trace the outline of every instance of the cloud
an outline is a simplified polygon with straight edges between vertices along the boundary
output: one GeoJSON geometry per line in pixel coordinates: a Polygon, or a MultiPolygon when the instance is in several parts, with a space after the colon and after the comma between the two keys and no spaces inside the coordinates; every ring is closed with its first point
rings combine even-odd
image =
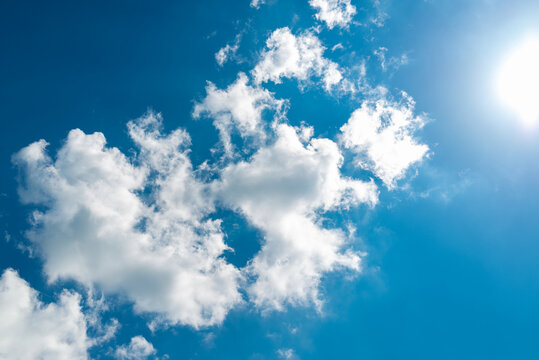
{"type": "Polygon", "coordinates": [[[332,29],[337,26],[343,28],[348,27],[357,11],[355,6],[351,4],[351,0],[309,0],[310,6],[317,10],[315,17],[319,20],[325,22],[328,28],[332,29]]]}
{"type": "Polygon", "coordinates": [[[279,358],[287,360],[298,359],[298,358],[295,354],[294,350],[292,349],[278,349],[277,352],[277,356],[278,354],[279,358]]]}
{"type": "Polygon", "coordinates": [[[219,66],[223,66],[229,59],[237,57],[236,56],[236,54],[239,48],[239,46],[241,39],[241,34],[238,34],[235,39],[233,44],[228,44],[222,48],[215,54],[215,58],[219,66]]]}
{"type": "Polygon", "coordinates": [[[414,110],[415,104],[412,98],[403,92],[403,100],[399,103],[395,103],[383,98],[372,101],[365,101],[352,115],[346,124],[341,127],[341,143],[345,148],[350,150],[357,155],[356,166],[371,171],[390,189],[395,187],[397,181],[405,176],[407,169],[411,166],[421,161],[426,155],[429,149],[427,145],[419,143],[413,134],[423,126],[426,120],[421,116],[414,116],[414,110]]]}
{"type": "Polygon", "coordinates": [[[27,235],[44,259],[44,269],[50,283],[59,279],[73,279],[89,286],[96,286],[109,294],[120,294],[132,301],[136,312],[155,314],[158,320],[173,324],[179,323],[199,327],[221,323],[230,309],[243,300],[237,289],[241,273],[221,257],[227,249],[220,227],[220,220],[204,219],[214,208],[205,196],[205,186],[195,178],[187,153],[190,140],[186,132],[177,130],[166,136],[160,133],[161,117],[151,113],[129,124],[129,132],[139,149],[137,166],[117,149],[107,147],[105,137],[100,132],[88,135],[79,130],[72,130],[54,161],[45,152],[46,142],[42,140],[30,145],[14,155],[13,162],[19,167],[21,174],[20,198],[23,202],[36,204],[45,210],[34,212],[34,226],[27,235]]]}
{"type": "Polygon", "coordinates": [[[219,66],[223,66],[225,62],[226,63],[230,57],[234,56],[239,48],[239,43],[238,45],[237,43],[232,45],[228,44],[224,47],[219,50],[215,55],[215,58],[219,66]]]}
{"type": "MultiPolygon", "coordinates": [[[[72,130],[54,160],[45,152],[46,142],[42,140],[27,146],[12,157],[20,172],[20,197],[23,202],[37,204],[42,210],[33,212],[33,228],[26,234],[43,260],[49,283],[61,279],[72,279],[110,294],[120,294],[133,303],[136,312],[151,314],[156,323],[191,325],[196,328],[220,324],[231,309],[244,301],[239,289],[245,289],[250,301],[261,311],[284,310],[286,305],[301,306],[315,305],[320,310],[323,301],[318,288],[324,275],[337,271],[361,271],[361,253],[349,246],[350,237],[341,228],[328,226],[324,213],[360,205],[374,206],[378,200],[378,189],[372,180],[365,182],[341,175],[343,156],[337,143],[329,139],[312,137],[313,129],[309,127],[296,128],[286,124],[284,118],[264,130],[258,129],[262,110],[275,105],[272,94],[260,88],[248,86],[246,75],[240,75],[237,81],[224,91],[209,85],[207,99],[196,105],[195,114],[207,113],[213,117],[217,128],[237,128],[245,135],[260,133],[269,137],[267,142],[260,142],[253,155],[244,160],[221,164],[210,183],[198,179],[189,158],[190,137],[181,128],[163,136],[160,116],[152,113],[128,124],[129,133],[139,151],[130,160],[117,149],[108,147],[102,133],[88,135],[79,130],[72,130]],[[242,270],[224,260],[223,254],[229,249],[225,242],[220,220],[212,216],[219,207],[230,208],[242,215],[264,234],[262,248],[242,270]]],[[[372,172],[392,189],[396,180],[403,177],[407,168],[424,157],[429,147],[417,143],[412,134],[424,124],[423,118],[413,114],[414,101],[405,95],[403,102],[395,103],[385,99],[366,101],[341,129],[339,145],[356,153],[356,165],[372,172]]]]}
{"type": "Polygon", "coordinates": [[[389,17],[388,12],[384,11],[385,5],[381,0],[372,0],[373,6],[375,11],[375,15],[371,16],[370,19],[370,23],[377,27],[382,27],[386,24],[385,23],[389,17]]]}
{"type": "Polygon", "coordinates": [[[308,31],[296,36],[286,27],[271,33],[259,62],[252,71],[253,84],[243,72],[225,89],[218,89],[211,81],[206,88],[206,97],[194,105],[193,117],[211,117],[228,159],[212,167],[211,180],[201,180],[189,159],[190,136],[180,128],[167,135],[161,134],[162,120],[158,114],[150,113],[128,124],[129,134],[137,149],[130,159],[116,148],[108,147],[102,133],[87,134],[73,129],[53,160],[46,152],[47,141],[41,140],[26,147],[13,156],[13,162],[20,170],[19,196],[23,202],[38,205],[28,237],[43,260],[48,282],[69,278],[109,294],[118,294],[132,303],[136,313],[151,314],[152,325],[184,324],[197,328],[221,324],[229,311],[244,301],[243,294],[261,311],[284,310],[287,305],[313,305],[320,309],[323,301],[319,288],[324,275],[335,271],[360,272],[362,254],[349,244],[351,236],[337,226],[329,226],[324,214],[360,205],[374,206],[378,201],[378,190],[374,181],[362,181],[343,176],[340,171],[344,160],[341,148],[354,153],[356,166],[374,173],[390,190],[409,168],[427,156],[428,148],[413,137],[424,124],[423,116],[414,116],[414,101],[404,93],[402,102],[389,101],[385,89],[363,86],[368,98],[341,129],[337,143],[329,139],[313,138],[313,128],[306,126],[295,128],[286,123],[287,101],[278,99],[260,84],[269,81],[279,83],[284,78],[294,78],[303,84],[317,76],[329,92],[337,84],[346,85],[338,65],[323,57],[324,48],[318,38],[308,31]],[[216,212],[223,208],[232,209],[243,216],[265,236],[260,250],[241,270],[227,262],[224,255],[229,249],[216,212]],[[273,113],[273,121],[264,120],[266,110],[273,113]]]}
{"type": "MultiPolygon", "coordinates": [[[[362,204],[374,205],[377,201],[377,189],[373,182],[364,182],[341,176],[340,169],[343,159],[336,143],[328,139],[311,139],[312,128],[295,128],[285,124],[274,125],[275,133],[271,144],[261,146],[249,160],[230,163],[218,172],[219,178],[208,184],[197,179],[188,157],[190,138],[184,130],[177,130],[166,136],[161,134],[161,117],[151,113],[128,124],[129,133],[139,150],[134,160],[130,160],[117,149],[107,147],[102,133],[88,135],[79,130],[72,130],[54,160],[45,153],[46,142],[42,140],[28,146],[14,155],[13,161],[20,169],[20,195],[23,202],[39,205],[43,210],[34,212],[34,227],[26,234],[44,260],[44,267],[50,283],[59,279],[74,279],[90,287],[95,286],[108,294],[120,294],[132,302],[137,313],[155,314],[154,321],[170,324],[185,324],[197,328],[221,323],[231,309],[243,301],[239,291],[241,284],[245,284],[250,300],[261,309],[284,309],[285,304],[300,305],[321,304],[318,287],[323,275],[329,272],[348,269],[357,272],[360,268],[360,254],[347,246],[347,238],[342,230],[325,228],[321,215],[325,212],[362,204]],[[215,212],[216,200],[218,204],[238,211],[266,235],[262,250],[241,271],[224,260],[223,255],[228,249],[218,219],[208,218],[215,212]]],[[[208,101],[217,109],[226,103],[208,101]]],[[[268,92],[261,97],[269,99],[268,92]]]]}
{"type": "Polygon", "coordinates": [[[463,194],[480,181],[476,175],[468,169],[461,170],[455,173],[443,171],[439,169],[427,166],[423,166],[421,175],[417,180],[414,187],[408,186],[407,190],[410,198],[415,199],[429,199],[444,204],[448,204],[455,198],[463,194]]]}
{"type": "Polygon", "coordinates": [[[249,79],[244,73],[240,73],[236,81],[225,90],[218,89],[211,81],[206,88],[206,97],[194,106],[193,117],[198,118],[204,115],[214,119],[213,123],[219,134],[226,153],[231,154],[234,149],[231,139],[231,134],[236,130],[244,138],[248,139],[258,145],[265,139],[267,123],[263,121],[263,111],[272,110],[277,118],[283,116],[286,111],[287,101],[275,99],[272,93],[265,89],[248,85],[249,79]]]}
{"type": "Polygon", "coordinates": [[[136,336],[131,339],[129,344],[118,347],[115,352],[115,358],[122,360],[144,360],[148,358],[156,353],[156,351],[152,344],[145,339],[144,337],[140,336],[136,336]]]}
{"type": "Polygon", "coordinates": [[[251,0],[250,5],[250,6],[258,9],[260,5],[264,4],[265,2],[265,0],[251,0]]]}
{"type": "MultiPolygon", "coordinates": [[[[408,168],[426,157],[429,148],[415,140],[414,133],[425,124],[422,116],[414,116],[414,101],[406,95],[400,104],[385,99],[365,101],[342,128],[338,141],[313,137],[314,129],[305,125],[299,128],[287,124],[288,101],[280,99],[262,86],[268,82],[280,83],[285,79],[295,79],[301,87],[315,82],[327,91],[359,92],[370,98],[383,87],[372,88],[365,82],[365,63],[357,65],[358,83],[349,81],[351,71],[324,57],[325,48],[313,29],[295,34],[286,26],[272,32],[255,66],[249,74],[239,73],[237,79],[223,90],[208,81],[205,97],[194,105],[193,118],[212,118],[227,159],[211,167],[212,176],[203,180],[189,158],[191,138],[186,131],[179,129],[163,135],[161,116],[151,112],[127,125],[135,149],[130,158],[116,148],[107,146],[103,133],[87,134],[76,128],[53,157],[47,153],[47,141],[40,140],[20,150],[11,159],[19,170],[19,193],[21,202],[35,206],[27,236],[36,255],[42,259],[47,281],[73,280],[107,295],[116,295],[151,320],[150,327],[182,324],[198,328],[221,324],[231,310],[248,300],[260,311],[284,310],[287,305],[322,307],[321,281],[327,274],[335,272],[360,273],[363,254],[351,244],[352,236],[343,229],[341,219],[329,226],[329,212],[346,210],[354,206],[375,206],[378,201],[378,189],[374,181],[360,181],[341,174],[344,148],[354,153],[357,166],[371,172],[392,189],[408,168]],[[260,251],[241,269],[226,261],[227,246],[218,215],[222,209],[231,209],[261,231],[263,238],[260,251]],[[265,119],[267,113],[273,114],[272,120],[265,119]]],[[[51,338],[32,340],[36,350],[28,358],[40,357],[41,351],[52,359],[85,358],[88,347],[110,339],[118,328],[116,319],[107,328],[99,328],[99,338],[86,340],[86,327],[97,321],[81,315],[78,294],[64,292],[57,304],[43,305],[24,281],[16,276],[25,287],[29,299],[25,319],[41,313],[53,313],[62,325],[45,324],[43,329],[53,328],[51,338]]],[[[309,0],[310,5],[317,10],[316,17],[330,28],[348,26],[357,10],[348,0],[309,0]]],[[[156,355],[153,345],[141,336],[134,336],[130,342],[110,351],[119,359],[142,359],[156,355]]],[[[238,36],[235,43],[226,45],[214,55],[220,66],[235,56],[240,41],[238,36]]],[[[25,345],[20,337],[30,325],[24,324],[14,341],[8,335],[0,341],[16,343],[12,349],[25,345]]],[[[277,354],[284,358],[296,358],[293,349],[280,349],[277,354]]],[[[4,277],[15,276],[6,271],[0,282],[0,303],[4,298],[4,277]]],[[[1,303],[0,314],[6,307],[8,316],[15,312],[1,303]]],[[[258,7],[264,0],[251,0],[251,6],[258,7]]]]}
{"type": "Polygon", "coordinates": [[[384,47],[380,47],[374,51],[374,54],[378,59],[383,72],[390,71],[395,71],[402,66],[408,64],[409,59],[407,55],[403,54],[399,57],[390,56],[388,59],[386,55],[389,50],[384,47]]]}
{"type": "Polygon", "coordinates": [[[364,182],[343,177],[340,173],[342,157],[336,144],[328,139],[304,139],[305,145],[295,128],[281,123],[276,129],[277,139],[274,144],[260,149],[251,159],[227,166],[222,172],[220,181],[214,185],[214,190],[225,204],[242,213],[250,222],[264,232],[264,243],[261,250],[250,262],[246,272],[256,280],[248,290],[252,302],[259,308],[282,310],[287,303],[294,305],[321,304],[318,287],[322,276],[330,271],[349,269],[357,272],[360,268],[360,255],[346,247],[346,237],[340,229],[325,229],[318,214],[330,210],[365,203],[373,206],[377,201],[376,186],[371,182],[364,182]]]}
{"type": "Polygon", "coordinates": [[[332,53],[333,52],[337,51],[335,50],[340,50],[344,49],[344,45],[343,47],[342,43],[339,43],[335,45],[331,48],[332,53]]]}
{"type": "Polygon", "coordinates": [[[87,328],[85,317],[81,310],[80,303],[81,297],[75,292],[63,291],[56,303],[43,304],[38,298],[38,292],[29,286],[27,282],[20,278],[16,271],[9,269],[2,274],[0,281],[0,358],[7,359],[32,360],[36,359],[51,360],[62,360],[87,359],[87,349],[92,345],[86,334],[87,328]]]}
{"type": "Polygon", "coordinates": [[[255,83],[260,84],[268,81],[272,81],[276,83],[281,83],[282,78],[293,78],[298,80],[303,83],[307,82],[314,76],[319,77],[324,87],[327,91],[331,91],[335,86],[341,82],[343,76],[337,64],[323,57],[325,48],[317,37],[313,33],[308,31],[296,36],[292,34],[288,26],[274,31],[266,41],[266,49],[262,52],[260,60],[252,71],[255,83]]]}

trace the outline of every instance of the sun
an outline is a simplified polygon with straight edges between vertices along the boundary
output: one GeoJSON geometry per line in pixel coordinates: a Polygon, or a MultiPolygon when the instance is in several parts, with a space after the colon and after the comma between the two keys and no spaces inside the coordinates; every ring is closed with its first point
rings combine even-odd
{"type": "Polygon", "coordinates": [[[535,37],[527,40],[514,50],[503,63],[500,70],[498,80],[498,91],[503,103],[515,111],[525,125],[532,126],[536,126],[539,122],[539,38],[535,37]]]}

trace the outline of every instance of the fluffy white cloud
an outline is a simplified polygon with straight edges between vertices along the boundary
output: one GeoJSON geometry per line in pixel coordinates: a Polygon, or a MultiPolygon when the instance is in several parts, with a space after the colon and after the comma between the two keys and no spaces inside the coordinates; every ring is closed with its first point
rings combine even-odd
{"type": "Polygon", "coordinates": [[[359,109],[355,110],[348,122],[340,128],[342,133],[341,140],[343,146],[357,154],[356,162],[357,166],[373,172],[389,188],[395,187],[395,182],[404,177],[408,168],[412,165],[421,161],[426,155],[429,149],[427,145],[418,143],[418,140],[414,138],[414,132],[421,128],[425,122],[423,117],[414,115],[415,104],[412,98],[403,92],[403,101],[395,103],[383,98],[375,101],[365,101],[359,109]]]}
{"type": "MultiPolygon", "coordinates": [[[[296,79],[301,86],[316,81],[328,91],[362,92],[369,97],[377,90],[345,79],[340,65],[324,57],[325,48],[313,30],[295,35],[286,27],[274,31],[267,40],[258,62],[249,74],[240,73],[236,81],[223,90],[208,82],[205,98],[194,106],[193,117],[211,117],[227,157],[211,167],[213,180],[200,180],[189,158],[190,136],[182,129],[163,136],[160,116],[152,113],[128,124],[129,134],[138,149],[130,159],[116,148],[108,147],[102,133],[86,134],[76,128],[53,158],[47,154],[45,139],[25,147],[12,157],[20,172],[20,198],[24,203],[37,205],[27,236],[43,262],[48,281],[72,279],[106,294],[119,295],[133,304],[135,312],[150,314],[156,323],[189,325],[196,328],[220,324],[231,309],[244,301],[241,290],[245,290],[251,301],[261,310],[283,310],[286,305],[322,305],[319,286],[324,275],[336,271],[360,271],[362,254],[348,245],[349,237],[342,229],[328,226],[324,213],[362,204],[373,207],[378,201],[378,191],[374,181],[359,181],[341,175],[343,159],[339,146],[332,140],[312,137],[313,129],[308,127],[296,128],[286,124],[287,101],[278,99],[261,85],[267,82],[281,83],[284,78],[296,79]],[[219,206],[237,211],[264,234],[263,246],[242,270],[225,261],[224,253],[228,250],[220,220],[215,218],[219,206]],[[273,113],[273,121],[263,120],[266,110],[273,113]],[[237,161],[237,146],[246,160],[237,161]]],[[[423,119],[413,115],[414,102],[408,97],[399,105],[385,100],[366,101],[341,129],[340,144],[356,154],[357,165],[372,172],[391,189],[412,164],[421,161],[429,149],[413,138],[413,132],[423,125],[423,119]]],[[[65,292],[57,304],[43,305],[24,281],[18,279],[27,289],[28,306],[22,309],[31,315],[52,313],[64,322],[49,338],[33,340],[38,352],[50,338],[54,346],[46,349],[45,358],[85,358],[87,345],[110,339],[118,325],[114,322],[98,340],[86,341],[86,326],[93,324],[80,313],[78,295],[65,292]],[[64,326],[70,326],[70,335],[64,347],[64,326]],[[80,320],[62,319],[62,312],[80,320]],[[60,351],[74,351],[64,357],[60,351]]],[[[347,0],[309,0],[310,5],[318,11],[316,16],[330,28],[348,26],[357,9],[347,0]]],[[[141,336],[137,336],[114,352],[119,359],[142,359],[155,354],[154,346],[141,336]]],[[[7,271],[0,282],[0,316],[5,309],[8,318],[17,304],[3,298],[11,275],[7,271]]],[[[238,50],[239,37],[233,45],[227,45],[214,56],[221,66],[238,50]]],[[[278,355],[288,358],[295,356],[292,350],[283,349],[278,355]]],[[[365,76],[364,65],[358,67],[361,83],[365,76]]],[[[252,0],[251,6],[258,7],[264,0],[252,0]]]]}
{"type": "Polygon", "coordinates": [[[38,298],[38,293],[13,270],[7,269],[0,278],[0,359],[33,360],[37,359],[50,360],[62,360],[87,359],[87,350],[91,343],[87,336],[87,326],[85,316],[81,311],[80,302],[80,296],[76,293],[65,291],[61,294],[57,303],[44,304],[38,298]]]}
{"type": "Polygon", "coordinates": [[[248,85],[249,79],[244,73],[240,73],[236,81],[225,90],[218,89],[210,82],[206,88],[207,95],[201,103],[197,103],[194,108],[193,115],[196,118],[205,115],[214,119],[214,125],[218,130],[226,153],[230,154],[233,150],[233,146],[231,140],[231,135],[236,129],[243,138],[247,138],[259,145],[266,135],[265,127],[268,125],[263,120],[263,112],[266,110],[273,110],[277,118],[282,116],[286,110],[286,101],[275,99],[272,93],[262,88],[248,85]]]}
{"type": "Polygon", "coordinates": [[[131,339],[129,344],[118,347],[115,352],[115,357],[120,360],[144,360],[156,353],[156,351],[152,344],[145,339],[144,337],[140,336],[136,336],[131,339]]]}
{"type": "MultiPolygon", "coordinates": [[[[134,303],[135,311],[156,314],[158,320],[173,324],[180,323],[197,327],[221,323],[229,310],[242,301],[239,289],[243,276],[239,269],[226,262],[222,256],[227,249],[219,220],[207,219],[214,212],[215,198],[223,205],[240,212],[265,234],[265,241],[261,250],[243,270],[250,298],[258,307],[265,309],[283,309],[285,304],[320,304],[318,286],[323,274],[340,269],[360,270],[360,255],[346,247],[347,238],[342,230],[325,228],[320,213],[362,203],[373,205],[377,202],[377,189],[373,182],[363,182],[341,176],[342,157],[336,143],[327,139],[311,139],[312,128],[297,129],[285,124],[274,124],[274,139],[270,145],[263,145],[249,160],[229,164],[219,172],[220,179],[205,183],[197,179],[188,157],[189,135],[180,129],[166,136],[160,134],[160,116],[150,114],[128,124],[130,135],[139,149],[135,162],[129,160],[118,149],[106,147],[104,135],[97,133],[89,135],[74,129],[54,160],[45,153],[46,141],[39,141],[23,149],[12,158],[21,171],[20,197],[25,202],[41,205],[44,210],[33,214],[34,226],[27,234],[44,260],[44,267],[49,280],[74,279],[89,286],[96,286],[107,293],[123,295],[134,303]]],[[[219,114],[229,101],[213,102],[213,114],[219,114]]],[[[235,122],[250,118],[240,111],[235,122]]],[[[227,111],[239,110],[232,106],[227,111]]]]}
{"type": "Polygon", "coordinates": [[[45,153],[46,142],[42,140],[23,149],[12,158],[21,171],[20,195],[23,202],[41,205],[46,210],[34,213],[34,228],[27,234],[43,257],[45,271],[50,282],[60,279],[74,279],[89,286],[95,285],[108,293],[121,294],[133,302],[136,311],[157,314],[158,318],[171,324],[181,323],[196,327],[221,323],[232,306],[242,301],[238,289],[240,271],[222,259],[223,252],[227,250],[220,227],[220,221],[204,219],[213,209],[212,203],[205,198],[205,186],[194,177],[192,166],[188,157],[189,136],[183,130],[177,130],[167,136],[160,135],[160,116],[149,115],[129,124],[130,135],[140,149],[138,166],[134,164],[117,149],[106,147],[104,137],[100,132],[88,135],[79,130],[72,130],[54,161],[45,153]]]}
{"type": "Polygon", "coordinates": [[[247,273],[256,279],[249,289],[251,300],[259,307],[265,309],[282,309],[286,303],[304,305],[310,303],[320,305],[318,286],[321,278],[325,273],[339,269],[360,270],[360,256],[355,252],[345,249],[346,235],[338,229],[326,229],[317,213],[353,204],[366,203],[373,205],[377,202],[377,189],[371,181],[367,183],[342,177],[340,173],[342,157],[336,144],[329,139],[302,139],[308,144],[303,143],[295,128],[282,124],[277,127],[277,141],[272,145],[260,149],[250,160],[229,165],[222,171],[222,180],[214,185],[214,190],[225,204],[240,211],[255,226],[262,230],[265,236],[265,241],[261,250],[248,265],[247,273]]]}
{"type": "MultiPolygon", "coordinates": [[[[206,98],[195,106],[194,114],[211,116],[217,129],[227,134],[236,129],[243,137],[270,138],[258,143],[256,152],[245,161],[221,163],[211,183],[197,178],[188,156],[190,139],[185,131],[177,130],[166,136],[161,134],[161,118],[151,114],[128,124],[129,134],[139,149],[135,159],[129,159],[117,149],[106,147],[104,135],[97,133],[88,135],[79,130],[73,130],[53,161],[45,152],[46,142],[42,140],[30,145],[14,155],[13,161],[21,170],[20,196],[23,202],[38,204],[44,210],[34,212],[34,225],[27,235],[42,256],[48,280],[73,279],[89,286],[96,286],[107,293],[123,295],[133,303],[136,311],[155,314],[157,320],[172,324],[185,324],[196,327],[220,324],[231,309],[243,301],[239,289],[244,286],[251,300],[258,308],[282,310],[288,304],[321,306],[319,284],[325,274],[339,270],[356,272],[360,270],[361,254],[349,247],[346,232],[325,224],[324,213],[362,204],[373,206],[378,202],[378,191],[373,181],[365,182],[341,176],[343,157],[337,144],[332,139],[312,138],[313,128],[295,128],[284,123],[284,118],[263,126],[262,113],[266,108],[279,112],[285,104],[262,88],[249,86],[246,75],[240,74],[237,81],[225,90],[220,90],[210,83],[206,98]],[[264,242],[260,250],[242,271],[226,262],[222,255],[228,250],[218,219],[210,219],[217,205],[230,208],[240,213],[264,234],[264,242]]],[[[341,129],[340,144],[355,153],[358,166],[371,171],[390,187],[405,174],[406,169],[423,158],[429,149],[414,139],[413,132],[424,124],[423,118],[413,114],[414,102],[406,95],[402,103],[394,103],[385,99],[365,102],[341,129]]]]}
{"type": "Polygon", "coordinates": [[[352,20],[357,11],[356,10],[355,6],[352,5],[350,0],[309,0],[309,4],[315,9],[317,10],[316,17],[319,21],[324,21],[330,29],[334,28],[336,26],[343,28],[347,27],[352,20]]]}
{"type": "Polygon", "coordinates": [[[284,27],[274,31],[266,41],[266,49],[262,52],[260,60],[252,71],[252,74],[256,83],[261,83],[269,81],[280,83],[283,78],[294,78],[302,82],[308,81],[311,77],[315,76],[320,78],[326,90],[329,91],[342,81],[343,77],[337,64],[329,60],[323,56],[325,49],[318,38],[311,32],[306,32],[297,36],[291,33],[290,28],[284,27]]]}

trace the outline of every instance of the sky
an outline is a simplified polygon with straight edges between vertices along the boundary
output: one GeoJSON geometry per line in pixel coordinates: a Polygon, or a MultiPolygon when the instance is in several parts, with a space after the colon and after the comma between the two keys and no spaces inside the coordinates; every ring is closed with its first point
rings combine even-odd
{"type": "Polygon", "coordinates": [[[7,0],[0,3],[0,137],[0,359],[537,359],[539,355],[539,238],[536,225],[539,212],[539,99],[537,62],[539,51],[539,2],[532,0],[256,0],[40,2],[7,0]],[[520,81],[500,91],[501,73],[520,81]]]}

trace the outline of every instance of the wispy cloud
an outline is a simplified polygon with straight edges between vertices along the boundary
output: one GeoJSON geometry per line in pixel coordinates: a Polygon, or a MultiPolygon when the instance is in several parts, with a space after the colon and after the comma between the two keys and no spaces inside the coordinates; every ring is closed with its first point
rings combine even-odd
{"type": "Polygon", "coordinates": [[[215,54],[215,59],[219,66],[223,66],[227,62],[232,59],[236,59],[236,54],[240,46],[242,36],[240,32],[236,37],[232,44],[227,44],[222,48],[215,54]]]}

